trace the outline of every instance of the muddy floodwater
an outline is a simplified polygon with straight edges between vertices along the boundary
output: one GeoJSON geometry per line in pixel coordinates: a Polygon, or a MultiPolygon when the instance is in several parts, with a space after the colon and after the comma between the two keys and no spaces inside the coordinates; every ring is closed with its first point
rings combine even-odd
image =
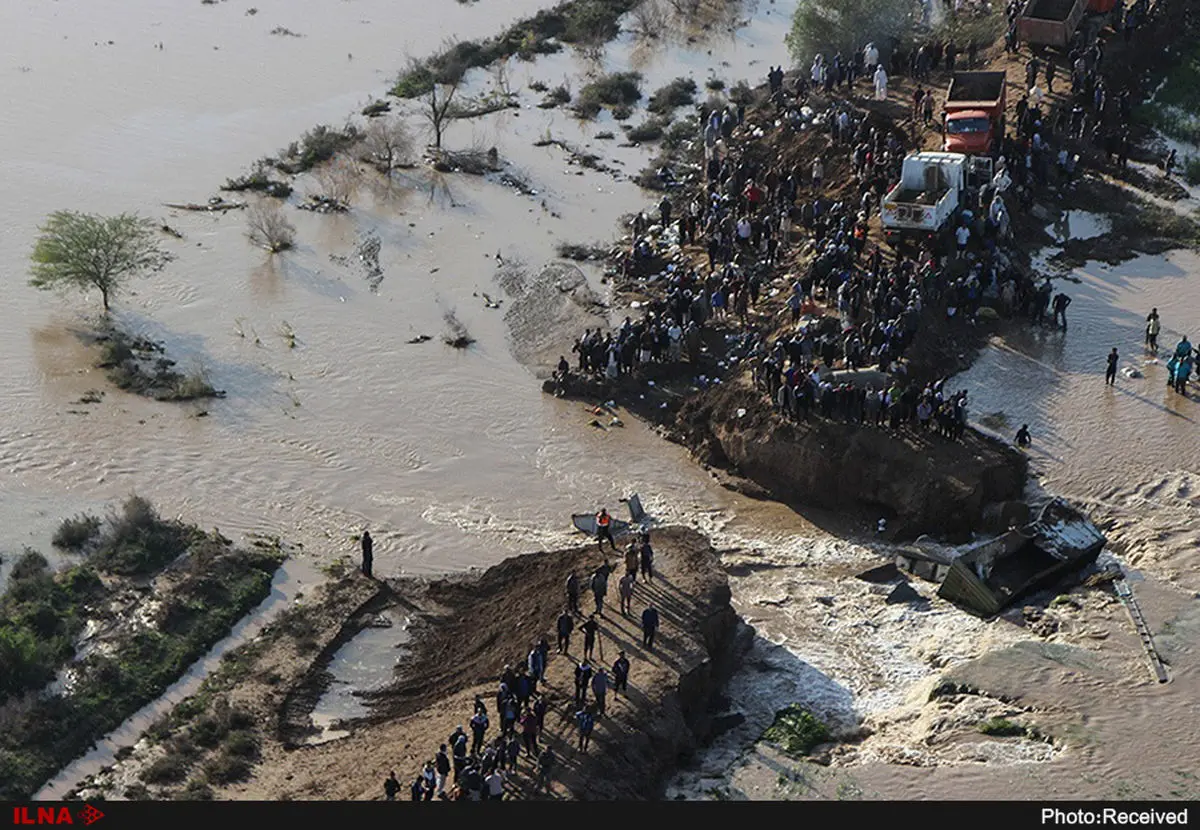
{"type": "MultiPolygon", "coordinates": [[[[58,519],[139,492],[163,511],[234,536],[264,532],[303,546],[268,605],[285,603],[322,576],[318,566],[358,553],[352,535],[371,527],[379,576],[459,570],[575,539],[568,516],[638,493],[654,520],[695,525],[748,569],[732,579],[735,605],[763,634],[731,691],[731,711],[745,718],[673,792],[703,799],[783,704],[802,701],[840,729],[871,716],[882,730],[862,758],[880,763],[902,758],[904,709],[939,670],[1023,638],[1021,631],[979,622],[941,603],[933,611],[882,605],[880,591],[851,577],[878,553],[822,535],[791,511],[724,491],[686,453],[627,415],[621,427],[597,428],[583,406],[543,396],[537,374],[548,369],[512,343],[505,315],[513,306],[496,279],[505,267],[539,271],[561,242],[607,243],[619,217],[655,201],[628,181],[651,159],[654,149],[621,146],[621,127],[608,114],[580,123],[565,110],[542,110],[530,82],[578,89],[599,71],[641,71],[646,95],[677,75],[707,80],[760,82],[770,65],[789,64],[783,41],[796,1],[730,3],[693,31],[676,28],[653,42],[627,31],[595,57],[571,50],[468,77],[471,93],[508,85],[522,107],[450,125],[444,143],[450,149],[492,147],[533,193],[522,193],[496,180],[412,169],[391,180],[363,176],[346,215],[324,216],[287,209],[298,231],[297,249],[271,258],[246,242],[244,214],[182,213],[163,203],[207,201],[222,183],[320,123],[339,125],[385,91],[408,57],[430,54],[450,32],[460,39],[483,38],[551,3],[546,0],[357,0],[298,3],[270,0],[166,5],[145,0],[12,0],[0,25],[0,171],[7,197],[0,201],[0,264],[9,281],[0,331],[0,508],[4,569],[25,544],[45,550],[58,519]],[[136,332],[161,340],[185,369],[202,367],[226,398],[184,405],[149,402],[111,389],[76,333],[99,307],[98,297],[56,297],[24,286],[29,252],[43,217],[60,208],[107,213],[135,210],[184,234],[162,240],[177,258],[162,274],[136,282],[115,304],[115,317],[136,332]],[[595,153],[619,175],[578,168],[549,138],[595,153]],[[451,312],[477,341],[465,351],[441,343],[451,312]],[[381,277],[358,268],[356,249],[377,237],[381,277]],[[80,402],[92,389],[106,392],[98,403],[80,402]]],[[[973,421],[1007,438],[1024,422],[1032,427],[1034,467],[1054,489],[1092,505],[1125,509],[1123,537],[1148,574],[1186,573],[1199,534],[1192,518],[1200,495],[1200,404],[1167,391],[1163,367],[1142,350],[1142,325],[1152,305],[1162,313],[1164,351],[1184,332],[1200,338],[1200,258],[1180,252],[1114,266],[1085,265],[1059,286],[1073,297],[1067,332],[1012,329],[951,385],[969,388],[973,421]],[[1123,370],[1114,389],[1103,387],[1104,355],[1116,345],[1123,370]]],[[[329,668],[336,681],[313,715],[318,728],[338,727],[364,713],[354,692],[383,681],[395,660],[399,620],[349,644],[329,668]]],[[[211,669],[215,655],[42,794],[58,796],[102,764],[211,669]]],[[[1104,234],[1105,217],[1078,213],[1054,233],[1060,240],[1104,234]]],[[[1017,745],[990,760],[1003,764],[1052,762],[1053,748],[1017,745]]],[[[398,102],[394,108],[424,141],[419,115],[398,102]]],[[[609,296],[598,268],[583,269],[597,296],[609,296]]],[[[301,176],[297,196],[314,191],[301,176]]]]}
{"type": "MultiPolygon", "coordinates": [[[[586,73],[631,66],[644,73],[646,94],[676,75],[754,81],[786,57],[782,39],[791,3],[746,6],[741,27],[714,26],[708,42],[689,51],[684,39],[650,48],[628,33],[596,59],[569,50],[534,63],[512,62],[506,82],[522,95],[523,108],[450,126],[446,147],[492,146],[538,191],[535,197],[471,176],[403,175],[390,185],[364,180],[348,216],[288,212],[298,229],[298,250],[271,258],[247,244],[243,213],[217,215],[171,211],[164,202],[205,202],[223,182],[319,123],[339,124],[385,90],[408,56],[427,55],[449,32],[462,39],[483,37],[549,3],[484,1],[474,4],[360,1],[308,4],[226,2],[167,8],[150,2],[20,3],[6,10],[0,88],[8,104],[0,137],[0,171],[10,195],[0,206],[0,261],[14,283],[1,332],[0,496],[15,493],[102,500],[142,491],[169,513],[235,534],[253,531],[284,535],[321,559],[355,553],[350,535],[369,525],[377,539],[376,570],[383,575],[489,564],[512,552],[563,540],[571,514],[640,490],[650,503],[728,505],[729,500],[678,453],[632,423],[621,432],[596,433],[578,407],[545,399],[529,369],[511,357],[502,308],[487,309],[482,293],[498,298],[496,255],[540,269],[560,241],[607,241],[618,217],[649,202],[631,183],[569,165],[561,148],[532,146],[547,134],[600,153],[608,165],[637,174],[650,152],[593,138],[617,127],[608,116],[582,125],[564,111],[541,111],[530,81],[581,86],[586,73]],[[116,304],[116,317],[137,331],[162,340],[184,368],[203,367],[226,399],[183,406],[147,402],[110,389],[74,333],[98,299],[47,295],[21,285],[36,228],[46,214],[61,207],[100,212],[136,210],[182,232],[184,240],[163,239],[177,258],[163,274],[139,281],[116,304]],[[379,237],[382,275],[377,291],[355,267],[354,248],[369,233],[379,237]],[[451,310],[478,341],[461,353],[440,343],[451,310]],[[89,389],[108,390],[101,404],[76,404],[89,389]],[[270,34],[280,26],[300,36],[270,34]]],[[[486,91],[494,78],[482,71],[471,75],[472,90],[486,91]]],[[[420,119],[411,114],[412,130],[424,140],[420,119]]]]}

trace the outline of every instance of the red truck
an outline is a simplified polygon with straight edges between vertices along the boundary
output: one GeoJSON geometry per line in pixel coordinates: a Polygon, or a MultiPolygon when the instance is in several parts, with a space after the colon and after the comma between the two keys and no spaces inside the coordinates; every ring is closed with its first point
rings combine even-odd
{"type": "Polygon", "coordinates": [[[1004,127],[1006,100],[1006,72],[954,72],[944,106],[943,151],[969,155],[989,155],[1004,135],[1004,127]]]}
{"type": "Polygon", "coordinates": [[[1018,37],[1021,42],[1034,46],[1048,46],[1063,49],[1068,48],[1081,20],[1089,10],[1089,0],[1027,0],[1017,20],[1018,37]]]}

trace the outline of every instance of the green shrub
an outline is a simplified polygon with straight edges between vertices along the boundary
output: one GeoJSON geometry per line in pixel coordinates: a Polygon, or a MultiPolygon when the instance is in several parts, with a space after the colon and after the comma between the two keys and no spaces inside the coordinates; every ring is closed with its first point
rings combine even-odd
{"type": "Polygon", "coordinates": [[[665,116],[671,114],[675,108],[694,104],[697,91],[697,86],[694,80],[690,78],[679,77],[666,84],[655,92],[650,98],[646,108],[652,113],[665,116]]]}
{"type": "Polygon", "coordinates": [[[636,72],[619,72],[602,76],[582,88],[576,101],[575,108],[580,117],[589,118],[595,117],[604,107],[630,107],[641,99],[640,83],[642,75],[636,72]]]}
{"type": "Polygon", "coordinates": [[[633,8],[639,0],[576,0],[565,13],[566,26],[560,38],[567,43],[596,44],[603,43],[616,38],[620,31],[619,20],[622,15],[633,8]]]}
{"type": "Polygon", "coordinates": [[[683,149],[688,141],[695,141],[699,136],[699,127],[690,120],[682,120],[671,125],[662,138],[663,149],[672,151],[683,149]]]}
{"type": "Polygon", "coordinates": [[[809,711],[798,704],[793,704],[777,712],[773,724],[763,733],[763,739],[778,746],[786,754],[796,757],[807,755],[815,746],[830,741],[830,734],[827,727],[809,711]]]}
{"type": "Polygon", "coordinates": [[[195,801],[207,801],[213,799],[214,794],[211,788],[206,781],[199,779],[192,779],[183,790],[179,793],[178,800],[195,801]]]}
{"type": "Polygon", "coordinates": [[[304,133],[298,142],[294,142],[280,154],[281,158],[276,160],[276,166],[282,171],[293,174],[307,171],[328,160],[338,153],[348,149],[362,139],[362,131],[352,124],[348,124],[340,130],[321,123],[304,133]]]}
{"type": "Polygon", "coordinates": [[[14,564],[10,573],[10,578],[13,582],[30,580],[47,574],[49,567],[48,562],[44,556],[37,551],[27,548],[14,564]]]}
{"type": "Polygon", "coordinates": [[[199,718],[192,727],[190,734],[191,739],[199,746],[210,749],[217,747],[229,732],[228,724],[224,719],[212,714],[199,718]]]}
{"type": "Polygon", "coordinates": [[[259,758],[261,747],[258,737],[251,731],[243,729],[229,734],[224,744],[224,751],[233,756],[253,761],[259,758]]]}
{"type": "Polygon", "coordinates": [[[882,46],[895,38],[905,42],[912,33],[917,19],[918,3],[914,0],[808,0],[798,4],[793,16],[792,26],[785,40],[795,63],[801,67],[810,64],[815,54],[822,52],[827,54],[839,51],[844,55],[852,55],[871,39],[882,46]]]}
{"type": "Polygon", "coordinates": [[[81,514],[72,518],[67,518],[62,521],[52,537],[52,544],[61,549],[78,551],[94,540],[100,531],[102,523],[99,518],[85,514],[81,514]]]}
{"type": "Polygon", "coordinates": [[[1003,737],[1018,736],[1022,736],[1026,735],[1028,731],[1025,727],[1003,718],[992,718],[978,724],[978,730],[985,735],[1003,737]]]}
{"type": "Polygon", "coordinates": [[[162,519],[147,499],[135,495],[127,499],[119,513],[110,517],[108,526],[101,536],[98,548],[91,560],[100,571],[124,576],[145,575],[160,569],[184,553],[190,544],[203,534],[195,528],[191,528],[177,521],[162,519]]]}
{"type": "Polygon", "coordinates": [[[198,370],[189,374],[181,376],[172,386],[168,399],[176,401],[185,401],[216,397],[218,393],[208,380],[207,372],[198,370]]]}
{"type": "Polygon", "coordinates": [[[173,753],[168,750],[168,754],[160,757],[142,771],[140,778],[144,783],[160,785],[178,783],[186,778],[190,765],[187,760],[173,753]]]}
{"type": "Polygon", "coordinates": [[[1183,173],[1184,177],[1188,184],[1192,186],[1200,185],[1200,157],[1194,156],[1189,156],[1184,160],[1183,173]]]}
{"type": "Polygon", "coordinates": [[[134,783],[125,788],[124,795],[125,799],[131,801],[145,801],[152,800],[152,796],[146,785],[139,783],[134,783]]]}
{"type": "Polygon", "coordinates": [[[235,783],[246,780],[250,776],[252,769],[252,763],[246,759],[223,752],[211,759],[205,766],[205,773],[208,781],[219,785],[235,783]]]}
{"type": "MultiPolygon", "coordinates": [[[[187,561],[179,591],[186,596],[185,583],[211,574],[225,590],[218,604],[198,609],[194,617],[175,632],[144,631],[121,642],[109,655],[93,654],[79,663],[71,696],[42,696],[25,690],[44,683],[73,651],[73,636],[82,620],[77,608],[84,592],[94,590],[99,580],[85,568],[72,569],[55,579],[32,568],[36,576],[15,585],[30,588],[23,600],[15,599],[11,587],[0,602],[0,631],[11,657],[44,676],[31,678],[26,671],[23,690],[20,677],[0,666],[0,686],[13,686],[24,695],[0,701],[0,800],[28,800],[48,778],[133,713],[158,696],[269,593],[272,575],[283,555],[279,550],[240,551],[217,559],[218,538],[184,526],[188,536],[197,540],[198,562],[187,561]],[[54,624],[54,636],[42,639],[30,626],[44,622],[54,624]],[[31,634],[40,651],[31,657],[28,644],[31,634]],[[46,613],[42,605],[57,610],[57,615],[46,613]]],[[[116,531],[125,541],[161,521],[146,503],[135,501],[101,533],[116,531]]],[[[244,730],[253,723],[248,714],[224,708],[216,731],[224,738],[233,722],[244,730]]],[[[163,742],[176,757],[192,763],[196,753],[189,740],[177,737],[163,742]]],[[[211,698],[204,687],[193,699],[202,704],[211,698]]],[[[239,774],[235,763],[223,772],[226,777],[239,774]]],[[[168,731],[164,721],[157,734],[164,738],[168,731]]]]}
{"type": "Polygon", "coordinates": [[[644,143],[660,140],[664,135],[665,129],[671,121],[660,117],[648,118],[643,123],[630,128],[627,132],[628,141],[639,143],[644,143]]]}
{"type": "Polygon", "coordinates": [[[43,653],[32,633],[26,629],[5,625],[0,627],[0,700],[4,700],[10,695],[38,685],[48,679],[43,653]]]}

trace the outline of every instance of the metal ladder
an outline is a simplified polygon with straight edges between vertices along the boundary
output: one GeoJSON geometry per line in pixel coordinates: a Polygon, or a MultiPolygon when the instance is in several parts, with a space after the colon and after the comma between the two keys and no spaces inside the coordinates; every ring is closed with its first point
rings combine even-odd
{"type": "Polygon", "coordinates": [[[1113,584],[1117,594],[1128,613],[1141,640],[1153,670],[1159,683],[1167,683],[1169,679],[1165,665],[1158,652],[1149,627],[1136,600],[1131,587],[1124,576],[1119,579],[1115,580],[1113,584]]]}

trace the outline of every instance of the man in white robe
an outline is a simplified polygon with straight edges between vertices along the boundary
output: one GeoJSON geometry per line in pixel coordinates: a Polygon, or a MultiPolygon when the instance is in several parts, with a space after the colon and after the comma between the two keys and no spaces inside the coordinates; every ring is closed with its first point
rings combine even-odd
{"type": "Polygon", "coordinates": [[[888,91],[888,76],[882,65],[879,65],[875,71],[873,78],[875,91],[875,99],[878,101],[883,101],[887,99],[888,91]]]}

